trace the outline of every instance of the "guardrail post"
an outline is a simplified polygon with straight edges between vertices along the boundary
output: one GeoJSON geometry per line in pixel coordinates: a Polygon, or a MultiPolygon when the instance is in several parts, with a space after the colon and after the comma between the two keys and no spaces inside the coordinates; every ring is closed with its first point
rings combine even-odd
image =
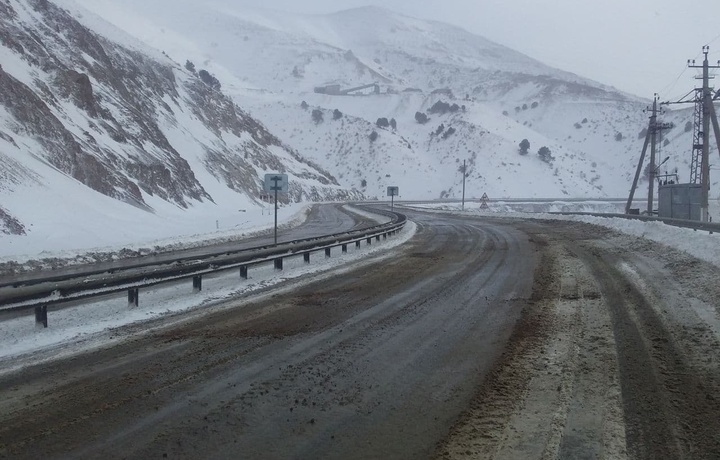
{"type": "Polygon", "coordinates": [[[377,241],[379,242],[381,238],[380,239],[380,235],[376,235],[376,241],[377,241]]]}
{"type": "Polygon", "coordinates": [[[368,245],[372,245],[372,238],[367,238],[367,243],[368,245]]]}
{"type": "Polygon", "coordinates": [[[193,292],[198,292],[202,291],[202,275],[197,275],[193,276],[193,292]]]}
{"type": "Polygon", "coordinates": [[[383,235],[383,240],[386,240],[388,235],[389,234],[385,233],[383,235]]]}
{"type": "Polygon", "coordinates": [[[242,265],[241,267],[240,265],[240,275],[241,279],[245,279],[245,281],[248,277],[248,268],[246,265],[242,265]]]}
{"type": "Polygon", "coordinates": [[[128,306],[131,307],[138,307],[139,305],[139,289],[137,288],[132,288],[128,290],[128,306]]]}
{"type": "Polygon", "coordinates": [[[310,263],[310,252],[307,252],[303,254],[303,258],[305,263],[308,264],[310,263]]]}
{"type": "Polygon", "coordinates": [[[356,247],[358,250],[361,246],[361,241],[356,241],[356,247]]]}
{"type": "Polygon", "coordinates": [[[47,312],[47,305],[40,306],[35,306],[35,322],[37,327],[40,327],[42,325],[43,329],[48,327],[47,312]]]}
{"type": "Polygon", "coordinates": [[[277,270],[283,270],[283,258],[278,258],[274,260],[274,268],[277,270]]]}
{"type": "Polygon", "coordinates": [[[341,247],[342,251],[342,253],[347,253],[348,251],[348,249],[347,244],[343,244],[341,247]]]}
{"type": "Polygon", "coordinates": [[[330,258],[331,256],[331,249],[332,248],[329,247],[325,248],[325,254],[326,258],[330,258]]]}

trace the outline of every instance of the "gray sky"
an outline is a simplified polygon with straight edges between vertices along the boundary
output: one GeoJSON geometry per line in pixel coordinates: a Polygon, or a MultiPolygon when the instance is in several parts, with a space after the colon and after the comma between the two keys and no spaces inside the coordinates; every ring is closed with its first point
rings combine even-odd
{"type": "MultiPolygon", "coordinates": [[[[720,57],[720,0],[447,0],[441,1],[395,0],[263,0],[262,7],[295,12],[325,13],[372,4],[422,19],[434,19],[457,25],[551,65],[649,99],[657,91],[664,100],[683,95],[693,87],[695,71],[686,68],[687,59],[698,58],[703,45],[710,44],[710,62],[716,64],[720,57]]],[[[258,6],[258,1],[236,0],[240,3],[258,6]]]]}

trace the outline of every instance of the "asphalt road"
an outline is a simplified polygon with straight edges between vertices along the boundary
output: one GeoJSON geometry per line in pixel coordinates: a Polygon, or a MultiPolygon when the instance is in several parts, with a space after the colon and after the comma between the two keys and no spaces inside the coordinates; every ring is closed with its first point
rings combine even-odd
{"type": "Polygon", "coordinates": [[[683,255],[590,226],[568,222],[471,219],[410,212],[419,232],[411,241],[382,260],[298,286],[289,284],[255,297],[234,301],[215,312],[165,324],[155,323],[149,332],[135,327],[118,332],[129,337],[124,343],[0,376],[0,457],[17,458],[380,458],[720,458],[720,338],[718,269],[683,255]]]}

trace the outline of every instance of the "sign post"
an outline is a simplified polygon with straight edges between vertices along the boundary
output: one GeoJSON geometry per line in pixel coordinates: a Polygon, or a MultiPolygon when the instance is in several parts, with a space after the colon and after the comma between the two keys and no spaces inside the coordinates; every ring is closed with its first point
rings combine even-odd
{"type": "Polygon", "coordinates": [[[391,196],[391,211],[394,210],[394,196],[398,196],[399,194],[399,187],[395,186],[388,186],[387,189],[387,196],[391,196]]]}
{"type": "Polygon", "coordinates": [[[288,176],[285,174],[273,173],[275,174],[266,174],[264,180],[264,187],[266,192],[270,192],[274,194],[274,244],[277,244],[277,213],[278,209],[277,200],[278,192],[283,193],[288,193],[288,176]]]}

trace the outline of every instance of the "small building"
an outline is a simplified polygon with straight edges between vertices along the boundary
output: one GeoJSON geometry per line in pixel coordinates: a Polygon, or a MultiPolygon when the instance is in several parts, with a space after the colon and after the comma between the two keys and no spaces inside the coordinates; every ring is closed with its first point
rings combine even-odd
{"type": "Polygon", "coordinates": [[[334,95],[341,95],[340,85],[336,84],[332,84],[334,85],[330,85],[319,87],[315,87],[314,90],[315,93],[334,95]]]}
{"type": "Polygon", "coordinates": [[[664,184],[659,186],[659,198],[658,217],[701,221],[702,187],[700,184],[664,184]]]}

